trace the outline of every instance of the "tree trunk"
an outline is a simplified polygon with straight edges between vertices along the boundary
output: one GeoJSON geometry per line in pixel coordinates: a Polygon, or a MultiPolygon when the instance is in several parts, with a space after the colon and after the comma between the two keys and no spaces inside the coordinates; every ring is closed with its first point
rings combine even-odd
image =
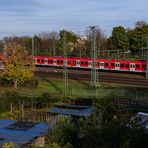
{"type": "Polygon", "coordinates": [[[14,78],[13,80],[14,88],[17,88],[18,85],[17,78],[14,78]]]}

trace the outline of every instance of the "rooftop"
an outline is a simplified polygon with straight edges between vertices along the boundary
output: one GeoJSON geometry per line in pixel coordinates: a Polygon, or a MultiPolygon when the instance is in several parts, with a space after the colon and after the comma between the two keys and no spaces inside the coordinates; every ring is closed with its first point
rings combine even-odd
{"type": "Polygon", "coordinates": [[[53,114],[59,114],[71,116],[83,117],[87,117],[91,116],[93,110],[92,106],[87,106],[73,105],[57,105],[59,106],[49,109],[48,113],[53,114]]]}
{"type": "Polygon", "coordinates": [[[15,143],[18,147],[22,146],[34,140],[39,137],[45,136],[48,132],[49,126],[43,123],[38,124],[25,122],[18,122],[14,120],[0,120],[0,147],[4,144],[2,143],[7,143],[11,142],[15,143]]]}

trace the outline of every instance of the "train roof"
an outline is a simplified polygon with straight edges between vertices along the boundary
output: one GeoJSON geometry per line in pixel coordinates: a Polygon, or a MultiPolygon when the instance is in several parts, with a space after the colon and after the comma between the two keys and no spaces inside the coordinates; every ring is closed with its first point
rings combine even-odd
{"type": "MultiPolygon", "coordinates": [[[[110,60],[106,59],[97,59],[97,61],[103,61],[108,62],[106,61],[115,62],[125,62],[123,63],[128,62],[133,63],[131,62],[136,63],[142,63],[146,64],[146,61],[144,60],[118,60],[114,59],[110,60]]],[[[40,59],[45,58],[46,58],[49,59],[47,58],[52,59],[62,59],[65,57],[59,56],[34,56],[34,58],[42,58],[40,59]]],[[[78,57],[68,57],[65,59],[72,60],[80,60],[87,61],[91,60],[91,58],[87,58],[83,57],[82,58],[78,57]]]]}

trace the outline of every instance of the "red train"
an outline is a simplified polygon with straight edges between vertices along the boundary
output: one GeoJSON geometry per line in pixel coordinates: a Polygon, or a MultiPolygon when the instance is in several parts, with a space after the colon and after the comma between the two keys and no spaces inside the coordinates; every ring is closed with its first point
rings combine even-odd
{"type": "MultiPolygon", "coordinates": [[[[92,60],[88,58],[68,58],[64,59],[63,57],[56,57],[38,56],[34,56],[35,62],[36,65],[43,66],[48,66],[63,67],[64,63],[64,61],[68,68],[76,68],[91,69],[92,67],[92,60]]],[[[146,61],[136,61],[118,60],[112,60],[98,59],[96,65],[97,63],[97,69],[104,70],[121,71],[138,72],[146,72],[146,69],[147,65],[146,61]]]]}

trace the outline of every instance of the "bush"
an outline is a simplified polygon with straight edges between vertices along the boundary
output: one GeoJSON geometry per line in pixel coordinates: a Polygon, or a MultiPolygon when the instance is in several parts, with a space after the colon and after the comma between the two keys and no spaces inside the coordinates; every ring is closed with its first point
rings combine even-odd
{"type": "Polygon", "coordinates": [[[13,84],[12,80],[9,80],[5,78],[0,78],[0,86],[7,87],[9,87],[13,85],[13,84]]]}
{"type": "MultiPolygon", "coordinates": [[[[20,87],[34,88],[37,88],[38,86],[38,81],[35,79],[31,79],[27,80],[23,82],[18,85],[20,87]]],[[[13,86],[13,81],[11,80],[9,80],[5,78],[0,78],[0,86],[7,87],[13,86]]]]}
{"type": "Polygon", "coordinates": [[[26,81],[19,84],[20,87],[35,88],[39,87],[38,86],[38,81],[35,79],[28,79],[30,80],[26,80],[26,81]]]}

